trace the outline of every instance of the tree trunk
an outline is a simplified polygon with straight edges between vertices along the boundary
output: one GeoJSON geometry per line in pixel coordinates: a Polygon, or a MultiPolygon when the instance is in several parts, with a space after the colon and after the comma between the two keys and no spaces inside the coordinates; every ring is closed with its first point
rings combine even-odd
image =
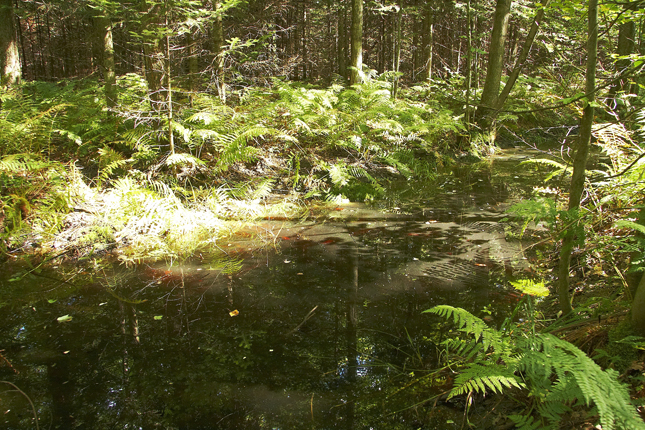
{"type": "Polygon", "coordinates": [[[534,40],[539,28],[540,23],[543,18],[545,9],[551,0],[547,0],[546,4],[543,5],[537,13],[525,41],[520,54],[516,61],[513,69],[508,77],[507,82],[498,98],[496,105],[496,111],[491,114],[496,116],[498,111],[502,108],[520,73],[528,56],[534,40]]]}
{"type": "Polygon", "coordinates": [[[302,0],[302,11],[301,16],[302,30],[301,34],[302,52],[303,63],[302,66],[302,80],[304,81],[310,78],[310,73],[308,65],[309,61],[308,48],[308,40],[307,42],[308,34],[308,21],[307,0],[302,0]]]}
{"type": "Polygon", "coordinates": [[[398,91],[399,83],[399,75],[401,54],[402,36],[402,24],[403,10],[400,4],[395,18],[396,22],[395,50],[394,71],[395,73],[393,85],[392,97],[396,99],[398,91]]]}
{"type": "MultiPolygon", "coordinates": [[[[633,61],[628,58],[623,58],[616,61],[616,72],[620,78],[609,90],[608,98],[613,99],[612,108],[624,113],[625,104],[616,95],[620,93],[626,93],[628,94],[632,92],[631,81],[626,75],[626,73],[633,61]]],[[[631,19],[619,25],[619,34],[616,52],[619,57],[624,57],[634,53],[636,33],[636,25],[634,20],[631,19]]],[[[637,4],[625,6],[629,10],[635,10],[637,4]]]]}
{"type": "Polygon", "coordinates": [[[490,112],[496,105],[498,97],[503,67],[503,59],[510,15],[511,0],[497,0],[493,27],[489,47],[489,54],[486,78],[480,102],[480,106],[477,110],[477,118],[480,126],[487,131],[490,127],[491,123],[488,119],[490,112]]]}
{"type": "MultiPolygon", "coordinates": [[[[598,33],[597,19],[598,13],[598,0],[589,0],[588,13],[588,32],[587,53],[586,88],[587,102],[580,124],[580,133],[578,145],[574,160],[573,171],[569,195],[569,211],[573,212],[579,209],[582,194],[584,187],[586,165],[588,156],[594,115],[595,85],[595,77],[597,57],[598,33]]],[[[569,277],[571,253],[574,242],[574,231],[570,227],[563,240],[560,255],[559,278],[559,295],[560,305],[563,315],[570,314],[572,307],[569,291],[569,277]]]]}
{"type": "Polygon", "coordinates": [[[213,66],[213,72],[220,100],[224,103],[226,102],[226,87],[224,79],[224,42],[223,23],[221,11],[221,3],[217,1],[213,3],[213,9],[217,12],[213,23],[212,34],[213,53],[214,57],[213,66]]]}
{"type": "Polygon", "coordinates": [[[631,311],[632,322],[634,329],[638,335],[645,336],[645,272],[642,276],[639,284],[632,304],[631,311]]]}
{"type": "Polygon", "coordinates": [[[352,0],[351,40],[351,65],[352,69],[350,73],[350,86],[361,82],[360,73],[362,69],[362,47],[363,25],[363,0],[352,0]]]}
{"type": "Polygon", "coordinates": [[[99,32],[101,40],[102,52],[102,67],[105,84],[104,90],[108,111],[108,115],[111,115],[117,103],[117,92],[115,66],[113,38],[112,33],[112,24],[109,18],[102,16],[96,19],[99,28],[99,32]]]}
{"type": "Polygon", "coordinates": [[[423,29],[423,56],[424,60],[423,75],[423,80],[429,80],[432,78],[433,44],[434,18],[432,9],[430,5],[426,4],[424,12],[423,29]]]}
{"type": "Polygon", "coordinates": [[[470,134],[471,116],[472,110],[470,104],[472,84],[472,45],[473,23],[471,8],[471,1],[467,0],[466,6],[467,14],[467,30],[466,75],[465,85],[466,89],[466,104],[464,118],[467,134],[470,134]]]}
{"type": "Polygon", "coordinates": [[[145,75],[153,110],[160,112],[164,111],[167,97],[166,91],[164,88],[164,71],[165,67],[164,60],[165,55],[164,42],[165,38],[161,34],[161,29],[163,16],[160,3],[150,3],[145,1],[142,2],[143,14],[141,22],[142,27],[144,60],[145,66],[145,75]]]}
{"type": "Polygon", "coordinates": [[[347,15],[346,0],[341,3],[339,8],[339,12],[338,39],[338,63],[339,67],[338,71],[341,76],[346,79],[348,78],[347,69],[347,57],[348,59],[347,50],[347,15]]]}
{"type": "Polygon", "coordinates": [[[15,29],[12,0],[0,0],[0,85],[5,86],[11,86],[20,82],[21,76],[21,65],[18,47],[16,30],[15,29]]]}

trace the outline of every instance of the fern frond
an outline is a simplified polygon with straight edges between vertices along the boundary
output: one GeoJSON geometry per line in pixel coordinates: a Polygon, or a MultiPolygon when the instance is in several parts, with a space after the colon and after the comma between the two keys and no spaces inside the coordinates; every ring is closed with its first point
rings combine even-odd
{"type": "MultiPolygon", "coordinates": [[[[439,305],[425,311],[422,313],[433,313],[448,319],[452,318],[454,322],[460,330],[474,336],[476,341],[483,337],[495,337],[494,335],[484,321],[465,310],[460,308],[456,308],[448,305],[439,305]]],[[[499,337],[498,333],[496,337],[499,337]]]]}
{"type": "Polygon", "coordinates": [[[553,167],[557,169],[564,170],[567,166],[561,163],[554,160],[542,158],[537,158],[535,159],[531,159],[520,162],[520,166],[527,165],[543,165],[553,167]]]}
{"type": "Polygon", "coordinates": [[[177,166],[188,165],[193,168],[197,166],[206,164],[202,160],[190,154],[184,153],[176,153],[168,156],[164,163],[168,166],[177,166]]]}
{"type": "Polygon", "coordinates": [[[620,220],[615,222],[615,226],[619,228],[628,228],[633,229],[643,234],[645,234],[645,226],[641,224],[632,221],[626,220],[620,220]]]}
{"type": "Polygon", "coordinates": [[[542,422],[529,415],[509,415],[508,418],[517,426],[517,430],[544,430],[545,428],[542,422]]]}
{"type": "Polygon", "coordinates": [[[505,388],[526,388],[525,384],[517,379],[513,373],[508,367],[495,364],[483,364],[471,363],[455,378],[454,387],[450,392],[448,398],[450,398],[473,391],[474,392],[484,394],[488,391],[501,394],[505,388]]]}

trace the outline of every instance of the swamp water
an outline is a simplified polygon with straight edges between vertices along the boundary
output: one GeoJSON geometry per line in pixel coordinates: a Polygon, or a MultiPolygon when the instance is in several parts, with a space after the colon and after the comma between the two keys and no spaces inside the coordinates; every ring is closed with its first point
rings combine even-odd
{"type": "MultiPolygon", "coordinates": [[[[528,195],[541,176],[519,165],[522,155],[498,157],[484,167],[465,166],[432,182],[393,186],[382,206],[344,205],[327,218],[296,223],[265,221],[256,227],[271,243],[260,250],[244,235],[217,244],[230,254],[227,271],[205,262],[169,266],[145,265],[132,269],[112,265],[91,281],[81,268],[54,268],[10,282],[17,268],[4,264],[0,270],[0,380],[14,383],[25,395],[4,382],[0,386],[0,429],[36,428],[27,395],[38,413],[40,429],[375,429],[462,428],[464,400],[422,402],[446,391],[448,380],[432,384],[424,372],[438,367],[440,345],[448,329],[443,320],[421,312],[441,303],[460,306],[498,325],[519,300],[508,284],[508,279],[528,277],[529,257],[522,249],[528,244],[505,238],[504,211],[511,202],[528,195]]],[[[470,421],[477,423],[476,411],[471,413],[470,421]]]]}

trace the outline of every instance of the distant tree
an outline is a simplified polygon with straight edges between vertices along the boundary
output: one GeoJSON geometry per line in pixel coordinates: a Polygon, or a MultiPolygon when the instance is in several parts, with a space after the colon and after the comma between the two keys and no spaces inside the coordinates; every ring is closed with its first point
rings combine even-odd
{"type": "Polygon", "coordinates": [[[222,102],[226,102],[226,87],[224,79],[225,74],[224,49],[224,34],[222,16],[222,5],[221,1],[213,1],[213,10],[214,14],[212,26],[212,43],[213,65],[213,73],[219,96],[222,102]]]}
{"type": "Polygon", "coordinates": [[[350,86],[360,82],[360,72],[362,69],[362,51],[363,47],[362,43],[363,31],[363,0],[352,0],[351,40],[351,59],[350,86]]]}
{"type": "Polygon", "coordinates": [[[12,0],[0,0],[0,84],[10,86],[20,82],[21,76],[21,65],[18,46],[12,0]]]}
{"type": "Polygon", "coordinates": [[[619,57],[615,64],[617,79],[615,84],[611,87],[608,95],[610,100],[614,100],[612,108],[617,109],[621,114],[625,114],[625,96],[637,92],[638,86],[632,84],[632,79],[629,75],[629,69],[633,61],[628,57],[634,53],[636,42],[636,18],[634,14],[639,4],[638,2],[626,3],[621,17],[623,21],[619,24],[618,39],[616,49],[616,55],[619,57]]]}
{"type": "Polygon", "coordinates": [[[432,7],[430,3],[425,3],[423,10],[423,32],[422,36],[423,46],[423,76],[424,80],[428,80],[432,78],[433,48],[434,24],[434,15],[432,7]]]}
{"type": "Polygon", "coordinates": [[[166,41],[165,33],[167,30],[164,25],[165,19],[165,10],[163,2],[156,0],[143,0],[140,5],[141,9],[140,32],[143,44],[143,48],[145,69],[145,76],[148,86],[149,93],[152,104],[152,108],[158,112],[162,111],[166,102],[167,92],[164,85],[166,41]]]}
{"type": "Polygon", "coordinates": [[[116,107],[118,98],[116,81],[115,58],[112,25],[112,17],[115,15],[118,8],[118,4],[114,2],[102,0],[90,0],[89,4],[95,11],[95,24],[97,28],[98,46],[101,46],[101,63],[104,81],[104,91],[109,115],[113,114],[113,109],[116,107]]]}

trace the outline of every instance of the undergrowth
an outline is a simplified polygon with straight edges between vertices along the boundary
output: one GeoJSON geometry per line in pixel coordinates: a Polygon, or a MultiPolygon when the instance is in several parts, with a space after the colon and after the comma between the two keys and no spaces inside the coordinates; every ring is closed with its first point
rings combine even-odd
{"type": "Polygon", "coordinates": [[[114,248],[124,249],[125,259],[156,258],[185,258],[228,229],[222,223],[269,217],[301,218],[309,201],[371,201],[383,198],[386,181],[394,175],[409,178],[432,178],[443,162],[442,158],[463,128],[457,117],[438,104],[405,98],[392,99],[390,80],[371,71],[364,83],[348,88],[337,85],[321,89],[274,79],[272,87],[248,89],[235,106],[222,104],[218,97],[203,93],[186,96],[179,88],[174,96],[172,124],[151,107],[145,80],[133,73],[118,77],[119,104],[108,112],[99,83],[91,79],[53,83],[32,82],[11,90],[3,89],[0,116],[0,140],[8,143],[0,149],[3,246],[15,253],[27,231],[48,249],[82,245],[93,252],[114,248]],[[166,130],[172,125],[174,144],[171,148],[166,130]]]}
{"type": "Polygon", "coordinates": [[[425,311],[453,321],[459,334],[443,342],[447,355],[447,365],[457,374],[447,397],[502,394],[518,403],[516,409],[520,412],[508,417],[520,429],[558,429],[577,412],[585,411],[582,421],[597,421],[603,429],[625,428],[634,429],[644,429],[645,425],[632,404],[627,388],[618,380],[618,372],[612,369],[604,370],[576,346],[551,334],[535,332],[535,298],[549,293],[544,286],[528,280],[516,283],[516,287],[526,294],[524,301],[529,321],[517,327],[514,321],[515,313],[507,318],[499,329],[491,328],[481,319],[462,309],[443,305],[425,311]]]}

